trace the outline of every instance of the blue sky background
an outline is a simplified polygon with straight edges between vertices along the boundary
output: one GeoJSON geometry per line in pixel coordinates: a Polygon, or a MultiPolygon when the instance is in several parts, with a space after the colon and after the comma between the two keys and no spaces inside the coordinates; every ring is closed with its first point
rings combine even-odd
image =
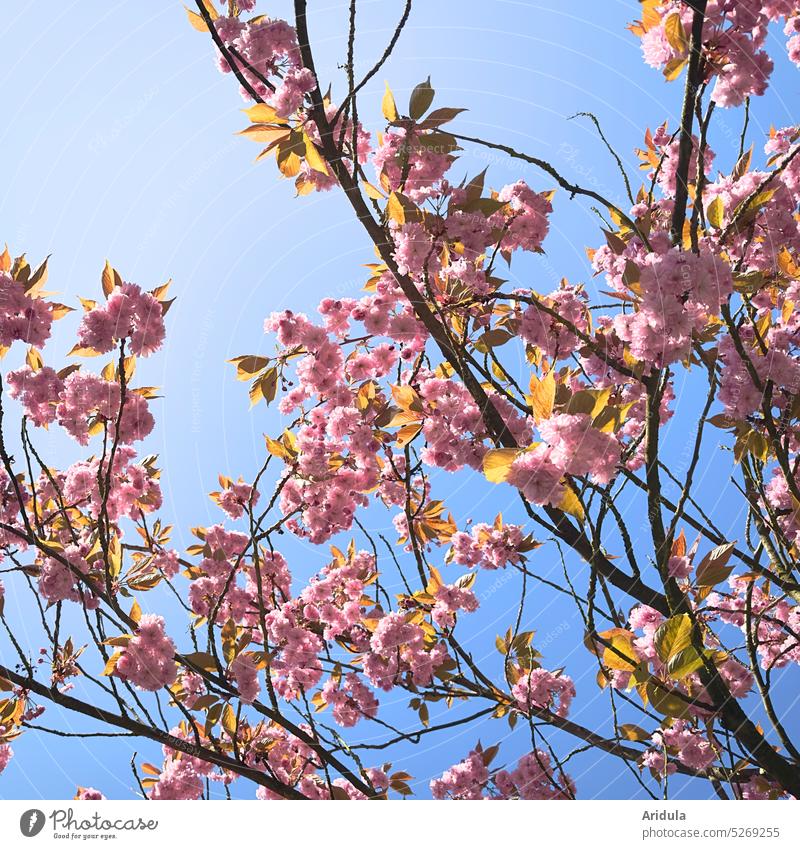
{"type": "MultiPolygon", "coordinates": [[[[4,119],[0,127],[0,239],[35,262],[52,253],[49,288],[77,307],[77,296],[98,297],[102,263],[107,256],[124,277],[149,289],[171,277],[177,300],[169,313],[166,349],[140,366],[137,383],[164,387],[164,399],[153,403],[159,424],[145,449],[160,456],[165,503],[160,515],[176,527],[174,542],[180,549],[191,543],[188,527],[215,523],[222,518],[206,494],[217,487],[216,473],[252,477],[263,455],[263,433],[278,434],[283,427],[276,409],[248,411],[246,384],[237,383],[226,360],[239,354],[270,352],[273,343],[262,335],[263,318],[273,309],[312,310],[325,294],[358,297],[373,251],[342,198],[333,192],[294,200],[293,183],[280,179],[271,161],[252,165],[259,147],[233,135],[246,124],[235,80],[216,72],[209,38],[190,29],[180,2],[65,2],[51,9],[22,3],[0,22],[4,59],[0,74],[4,119]]],[[[642,64],[637,40],[624,28],[638,13],[638,2],[580,0],[570,4],[500,0],[441,0],[418,4],[393,59],[361,95],[360,113],[376,130],[383,80],[388,79],[399,102],[429,73],[437,93],[435,104],[470,108],[452,126],[461,132],[507,143],[551,161],[567,177],[624,204],[619,176],[587,121],[565,119],[578,111],[594,111],[639,185],[634,147],[642,145],[645,126],[676,125],[682,90],[642,64]]],[[[27,732],[15,745],[16,757],[0,779],[0,798],[66,798],[78,784],[96,786],[113,798],[133,794],[128,762],[135,749],[145,760],[159,761],[157,747],[142,741],[75,741],[27,732]]],[[[581,645],[582,627],[572,604],[541,588],[530,596],[524,621],[549,667],[565,665],[579,688],[573,719],[607,729],[607,702],[596,688],[591,658],[581,645]]],[[[595,217],[587,206],[558,194],[545,256],[514,263],[508,279],[547,293],[564,277],[595,287],[583,248],[600,243],[595,217]]],[[[523,724],[510,736],[506,723],[496,722],[398,750],[394,763],[414,775],[423,794],[430,778],[467,753],[479,736],[486,745],[505,740],[502,759],[510,761],[530,747],[523,724]]],[[[485,571],[475,588],[483,609],[461,625],[476,658],[495,665],[494,637],[512,623],[517,603],[516,584],[485,571]]],[[[432,480],[459,522],[492,520],[499,510],[514,511],[512,493],[471,475],[438,474],[432,480]]],[[[777,68],[768,93],[751,110],[751,137],[756,140],[756,163],[767,128],[794,123],[800,77],[784,56],[783,35],[772,36],[777,68]]],[[[315,0],[309,4],[318,72],[334,83],[334,100],[344,86],[338,66],[345,54],[346,3],[315,0]]],[[[639,788],[618,762],[588,753],[569,762],[580,796],[628,798],[639,788]]],[[[361,0],[358,55],[362,72],[380,55],[401,10],[400,0],[361,0]]],[[[697,485],[722,527],[734,538],[742,533],[725,482],[730,459],[709,445],[697,485]]],[[[471,176],[491,164],[487,184],[497,188],[522,176],[538,189],[553,187],[548,177],[480,151],[466,151],[454,172],[471,176]]],[[[679,378],[677,389],[685,414],[666,428],[667,458],[675,469],[684,464],[691,417],[701,402],[692,383],[679,378]]],[[[729,170],[737,156],[741,113],[719,110],[712,143],[721,169],[729,170]]],[[[286,539],[281,547],[301,580],[326,562],[327,551],[286,539]]],[[[7,614],[36,650],[38,644],[28,599],[15,595],[9,578],[7,614]]],[[[39,434],[38,446],[54,462],[65,465],[77,456],[56,433],[39,434]]],[[[52,364],[72,345],[75,322],[67,318],[44,353],[52,364]]],[[[533,554],[539,572],[561,581],[561,566],[554,546],[533,554]]],[[[50,708],[40,722],[85,731],[89,724],[50,708]]],[[[367,518],[370,529],[388,532],[391,514],[373,509],[367,518]]],[[[674,793],[704,796],[711,788],[675,781],[674,793]]],[[[164,593],[141,596],[142,607],[172,608],[164,593]]],[[[291,4],[278,0],[258,10],[288,18],[291,4]]],[[[634,504],[625,504],[636,534],[647,538],[634,504]]],[[[392,693],[385,716],[395,716],[406,699],[392,693]]],[[[549,737],[560,753],[568,752],[573,742],[555,733],[549,737]]],[[[585,566],[568,561],[579,587],[585,586],[585,566]]],[[[177,613],[172,633],[181,646],[183,621],[177,613]]],[[[362,723],[348,739],[376,734],[362,723]]]]}

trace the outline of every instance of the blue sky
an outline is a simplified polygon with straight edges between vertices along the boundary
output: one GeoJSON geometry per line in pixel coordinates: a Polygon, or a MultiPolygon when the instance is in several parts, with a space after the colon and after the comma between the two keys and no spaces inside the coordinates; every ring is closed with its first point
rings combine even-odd
{"type": "MultiPolygon", "coordinates": [[[[50,285],[66,303],[99,295],[99,277],[105,257],[128,279],[150,288],[172,278],[176,302],[169,313],[166,349],[139,368],[138,382],[163,387],[165,399],[155,402],[159,426],[146,445],[164,468],[164,519],[176,525],[175,545],[190,545],[188,528],[221,518],[206,494],[217,485],[217,473],[252,476],[263,453],[263,433],[277,434],[283,427],[276,409],[249,411],[245,384],[237,383],[226,359],[272,349],[262,330],[263,318],[273,309],[312,310],[325,294],[358,296],[374,254],[342,198],[333,193],[295,199],[292,182],[279,179],[271,162],[252,164],[259,147],[233,135],[246,124],[235,81],[216,72],[209,38],[190,29],[180,2],[72,2],[47,9],[22,3],[0,22],[4,59],[0,74],[4,111],[0,134],[0,242],[36,261],[51,253],[50,285]]],[[[394,57],[362,94],[360,112],[376,128],[384,78],[399,100],[430,74],[438,105],[469,107],[457,122],[458,131],[510,144],[551,161],[567,177],[623,203],[619,176],[587,121],[566,119],[577,111],[593,111],[635,177],[645,127],[677,121],[682,91],[641,62],[638,42],[624,27],[637,15],[637,2],[579,0],[571,4],[495,0],[443,0],[418,4],[394,57]]],[[[135,749],[148,760],[159,759],[155,746],[139,741],[68,741],[29,732],[15,746],[16,758],[0,779],[0,798],[68,798],[77,784],[97,786],[113,797],[131,796],[130,756],[135,749]]],[[[599,242],[595,216],[587,206],[558,194],[546,256],[512,264],[510,280],[547,292],[564,276],[594,288],[583,248],[599,242]]],[[[546,664],[567,665],[585,699],[576,718],[589,725],[605,722],[606,702],[596,697],[590,660],[581,645],[581,626],[571,605],[537,590],[529,602],[526,627],[536,628],[546,664]]],[[[783,56],[783,37],[778,33],[773,44],[777,70],[768,94],[754,105],[750,126],[758,155],[768,126],[795,123],[799,75],[783,56]]],[[[346,14],[343,0],[309,3],[319,74],[341,92],[346,14]]],[[[469,625],[475,657],[492,662],[494,635],[510,625],[518,597],[487,572],[476,587],[484,608],[469,625]]],[[[513,503],[513,494],[470,477],[433,476],[457,519],[489,520],[513,503]]],[[[401,751],[402,765],[425,787],[430,777],[469,752],[478,734],[473,731],[401,751]]],[[[570,763],[581,796],[628,797],[637,786],[616,764],[589,754],[570,763]]],[[[400,0],[359,3],[359,59],[362,72],[379,56],[401,10],[400,0]]],[[[490,164],[488,183],[497,188],[521,176],[542,190],[553,186],[547,177],[482,151],[466,151],[455,173],[473,175],[490,164]]],[[[720,522],[736,536],[737,520],[723,486],[726,463],[712,449],[698,479],[720,522]]],[[[671,462],[681,463],[691,411],[700,403],[691,380],[677,385],[688,417],[669,426],[665,437],[671,462]]],[[[722,111],[712,143],[724,171],[736,160],[741,114],[722,111]]],[[[283,549],[297,575],[305,577],[325,562],[327,552],[287,539],[283,549]]],[[[495,723],[479,730],[486,745],[505,739],[508,758],[525,750],[524,729],[509,737],[507,726],[495,723]]],[[[70,319],[63,321],[44,355],[52,363],[72,345],[70,319]]],[[[38,442],[56,463],[73,459],[65,443],[52,433],[38,442]]],[[[559,581],[561,566],[550,546],[541,571],[559,581]]],[[[87,726],[51,708],[42,723],[87,726]]],[[[281,0],[258,10],[288,18],[290,4],[281,0]]],[[[391,515],[370,510],[370,527],[386,530],[391,515]]],[[[6,609],[26,631],[27,602],[6,609]]],[[[553,734],[558,751],[568,751],[572,742],[553,734]]],[[[692,784],[680,790],[689,796],[708,791],[692,784]]],[[[570,562],[571,573],[581,582],[580,564],[570,562]]],[[[142,597],[143,607],[170,602],[142,597]]]]}

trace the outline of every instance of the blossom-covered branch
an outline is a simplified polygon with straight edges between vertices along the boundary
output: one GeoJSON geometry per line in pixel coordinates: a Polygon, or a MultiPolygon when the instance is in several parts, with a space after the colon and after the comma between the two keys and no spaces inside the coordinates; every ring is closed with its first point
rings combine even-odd
{"type": "Polygon", "coordinates": [[[49,300],[45,266],[0,256],[0,345],[25,361],[4,374],[0,539],[7,589],[1,590],[0,772],[49,702],[163,745],[161,765],[135,764],[141,791],[154,799],[212,796],[211,787],[252,780],[259,798],[351,799],[429,792],[434,797],[575,799],[582,787],[571,776],[572,765],[587,750],[631,771],[643,794],[668,795],[673,773],[728,799],[800,796],[798,748],[775,690],[792,686],[800,662],[800,130],[788,127],[770,133],[759,169],[752,149],[715,174],[714,118],[766,90],[772,62],[765,49],[767,27],[782,19],[796,61],[798,8],[792,2],[642,2],[642,19],[631,26],[647,61],[672,81],[686,72],[681,125],[643,131],[643,183],[636,193],[597,118],[592,120],[623,173],[629,209],[569,180],[536,153],[451,130],[463,110],[436,103],[429,78],[400,106],[388,84],[380,104],[385,122],[379,134],[360,123],[357,96],[386,67],[411,13],[410,1],[371,71],[358,79],[357,0],[348,5],[344,90],[322,84],[305,0],[295,0],[293,23],[254,13],[254,0],[208,1],[188,13],[194,29],[210,34],[221,72],[234,74],[251,120],[243,131],[303,194],[341,189],[377,254],[360,297],[323,298],[314,317],[288,310],[267,315],[264,330],[276,341],[270,355],[243,354],[231,361],[255,408],[274,402],[291,425],[267,437],[260,469],[244,477],[218,476],[218,523],[192,529],[196,542],[180,553],[171,544],[174,518],[164,516],[158,459],[138,450],[155,425],[157,389],[135,385],[136,360],[156,354],[164,342],[169,304],[166,285],[147,292],[107,264],[100,278],[104,301],[84,298],[69,366],[45,365],[45,341],[70,308],[49,300]],[[553,291],[506,286],[501,265],[543,253],[558,199],[602,205],[609,220],[588,255],[592,273],[605,282],[604,303],[594,303],[589,286],[565,280],[553,291]],[[725,453],[731,490],[746,517],[730,541],[697,486],[714,427],[725,453]],[[419,782],[399,764],[373,761],[457,728],[475,740],[454,763],[419,782]],[[556,187],[519,180],[493,189],[491,172],[466,173],[460,145],[482,145],[537,167],[556,187]],[[534,626],[554,594],[571,599],[583,630],[560,660],[534,626]],[[460,509],[443,476],[476,473],[513,505],[506,515],[460,509]],[[38,610],[42,647],[36,651],[2,607],[7,591],[38,610]],[[76,444],[73,462],[53,462],[36,445],[33,428],[60,427],[76,444]],[[302,581],[285,543],[288,534],[327,551],[327,565],[302,581]],[[488,641],[475,612],[496,591],[507,601],[510,620],[488,641]],[[670,465],[662,435],[671,420],[690,434],[685,466],[670,465]],[[373,538],[363,512],[376,505],[389,511],[397,539],[373,538]],[[702,384],[699,409],[674,389],[684,370],[702,384]],[[579,723],[581,706],[601,690],[609,710],[579,723]],[[188,618],[188,627],[159,605],[168,593],[188,618]],[[510,735],[523,749],[481,744],[510,735]],[[562,562],[563,581],[553,581],[552,562],[562,562]],[[19,409],[19,437],[6,424],[19,409]]]}

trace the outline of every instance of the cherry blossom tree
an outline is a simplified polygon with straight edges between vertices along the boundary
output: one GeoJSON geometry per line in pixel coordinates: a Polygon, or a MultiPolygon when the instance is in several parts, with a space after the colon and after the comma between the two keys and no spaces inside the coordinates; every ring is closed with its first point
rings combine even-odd
{"type": "MultiPolygon", "coordinates": [[[[681,123],[644,132],[641,186],[635,186],[593,115],[589,117],[619,168],[625,206],[568,180],[539,156],[458,131],[460,109],[437,104],[430,79],[417,85],[405,106],[385,87],[381,132],[361,124],[359,106],[371,81],[391,73],[390,56],[413,10],[406,0],[392,38],[369,72],[357,78],[358,3],[350,0],[344,82],[327,88],[326,71],[316,66],[305,0],[295,0],[292,22],[272,18],[251,0],[197,0],[189,22],[210,39],[219,69],[238,84],[250,123],[244,130],[298,193],[341,191],[376,252],[361,298],[323,298],[314,317],[288,310],[265,317],[275,354],[239,356],[233,363],[255,406],[275,402],[290,426],[266,438],[263,465],[252,479],[219,478],[219,524],[191,529],[197,541],[185,552],[171,547],[172,518],[163,514],[157,459],[139,449],[154,426],[157,389],[135,385],[136,360],[158,353],[169,322],[167,285],[147,291],[105,264],[101,300],[81,299],[75,345],[64,368],[45,364],[53,323],[74,311],[46,296],[47,261],[33,269],[23,256],[0,255],[0,346],[24,352],[24,364],[3,374],[2,392],[22,406],[21,422],[1,418],[0,615],[6,648],[0,666],[0,773],[7,766],[19,734],[62,733],[39,722],[52,704],[90,718],[103,730],[161,744],[163,763],[132,762],[140,793],[152,799],[197,799],[246,781],[260,799],[386,798],[420,791],[391,753],[398,744],[468,733],[473,742],[456,764],[442,763],[428,790],[435,799],[572,799],[582,794],[567,762],[590,749],[637,779],[643,798],[666,797],[675,772],[693,779],[698,795],[753,799],[800,796],[800,757],[784,707],[800,657],[800,317],[800,130],[789,126],[750,140],[749,100],[765,93],[772,69],[766,35],[783,25],[790,59],[800,65],[800,5],[793,0],[644,0],[630,37],[640,39],[644,61],[683,91],[681,123]],[[556,195],[597,206],[600,227],[589,261],[608,292],[595,304],[584,285],[563,281],[552,293],[508,285],[502,272],[516,254],[543,252],[556,195]],[[530,623],[552,594],[567,595],[584,625],[574,642],[597,669],[591,693],[575,687],[568,660],[545,663],[530,623]],[[698,495],[695,476],[705,453],[720,445],[742,526],[738,540],[727,539],[698,495]],[[519,519],[480,513],[454,518],[434,470],[465,476],[477,471],[486,489],[514,496],[519,519]],[[482,583],[507,575],[500,590],[517,611],[499,636],[469,634],[482,583]],[[463,173],[460,151],[485,147],[542,176],[492,189],[491,173],[463,173]],[[743,117],[738,159],[727,174],[714,169],[713,120],[722,110],[743,117]],[[328,564],[308,582],[299,581],[279,546],[288,533],[330,552],[328,564]],[[65,468],[36,448],[36,430],[60,427],[80,448],[83,457],[65,468]],[[687,433],[690,460],[679,478],[665,462],[662,427],[672,419],[687,433]],[[6,594],[23,599],[38,621],[39,645],[3,610],[6,594]],[[377,505],[390,512],[395,538],[372,534],[359,516],[377,505]],[[607,707],[595,728],[579,723],[576,705],[599,696],[607,707]],[[513,735],[526,741],[524,756],[510,759],[488,741],[513,735]],[[702,390],[702,409],[675,391],[676,379],[687,374],[702,390]],[[539,565],[558,556],[565,565],[560,583],[543,579],[539,565]],[[386,699],[407,701],[402,728],[385,718],[386,699]],[[182,606],[181,619],[155,613],[170,595],[182,606]],[[71,694],[77,679],[97,692],[91,700],[71,694]]],[[[103,798],[97,789],[79,787],[77,798],[103,798]]]]}

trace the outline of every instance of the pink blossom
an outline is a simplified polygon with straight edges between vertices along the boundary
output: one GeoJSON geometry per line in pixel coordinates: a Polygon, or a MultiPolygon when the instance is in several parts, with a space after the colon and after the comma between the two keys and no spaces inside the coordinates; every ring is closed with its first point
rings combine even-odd
{"type": "Polygon", "coordinates": [[[27,365],[22,368],[8,373],[7,378],[11,397],[20,400],[26,414],[36,426],[44,426],[54,421],[56,417],[56,406],[63,392],[64,384],[53,369],[49,367],[44,367],[35,372],[27,365]]]}
{"type": "Polygon", "coordinates": [[[401,675],[409,674],[413,683],[417,685],[429,685],[435,671],[447,658],[447,650],[441,642],[428,649],[425,644],[425,634],[421,627],[408,621],[406,615],[394,611],[382,617],[372,635],[369,645],[371,651],[363,660],[364,672],[372,684],[387,691],[392,689],[401,675]]]}
{"type": "MultiPolygon", "coordinates": [[[[548,357],[555,359],[566,358],[583,344],[569,327],[573,327],[586,334],[588,330],[588,306],[586,292],[580,287],[562,285],[559,289],[546,296],[536,296],[537,303],[528,305],[520,315],[519,334],[528,343],[538,348],[548,357]],[[562,320],[556,319],[550,312],[556,312],[562,320]]],[[[518,290],[519,294],[530,296],[525,290],[518,290]]]]}
{"type": "Polygon", "coordinates": [[[165,633],[165,623],[163,617],[152,614],[146,614],[141,617],[135,633],[121,653],[115,669],[115,674],[121,678],[129,680],[141,690],[154,691],[171,685],[176,680],[175,647],[173,642],[165,633]]]}
{"type": "Polygon", "coordinates": [[[401,274],[407,274],[416,277],[421,277],[426,273],[430,276],[438,272],[441,266],[440,256],[440,248],[434,239],[422,225],[413,221],[398,225],[393,220],[392,235],[395,246],[394,256],[401,274]]]}
{"type": "Polygon", "coordinates": [[[506,230],[500,245],[510,250],[520,249],[533,252],[539,252],[549,229],[548,215],[552,212],[552,205],[545,195],[533,191],[524,181],[520,180],[513,184],[503,187],[498,194],[498,199],[507,204],[506,208],[495,214],[492,219],[496,226],[502,227],[506,230]]]}
{"type": "Polygon", "coordinates": [[[236,483],[232,482],[217,496],[217,502],[224,512],[234,519],[240,518],[246,509],[254,508],[261,494],[248,484],[241,481],[236,483]]]}
{"type": "Polygon", "coordinates": [[[800,15],[794,15],[787,18],[784,33],[790,36],[787,42],[787,52],[791,61],[797,65],[800,65],[800,15]]]}
{"type": "Polygon", "coordinates": [[[659,612],[653,608],[646,605],[638,605],[631,610],[629,614],[629,623],[631,628],[636,629],[641,629],[649,633],[653,633],[664,620],[664,616],[659,612]]]}
{"type": "MultiPolygon", "coordinates": [[[[680,142],[679,134],[667,132],[667,123],[663,123],[652,135],[652,145],[659,162],[658,169],[648,176],[651,179],[655,178],[659,186],[667,197],[674,197],[677,185],[677,176],[680,142]]],[[[698,174],[699,148],[699,140],[696,136],[692,136],[692,150],[687,177],[688,183],[696,182],[698,174]]],[[[704,174],[707,178],[712,171],[715,154],[710,148],[706,147],[703,152],[703,166],[704,174]]]]}
{"type": "Polygon", "coordinates": [[[521,757],[514,771],[501,770],[494,779],[502,798],[513,798],[531,800],[561,800],[574,798],[575,788],[571,778],[560,770],[556,773],[552,766],[550,757],[548,753],[538,749],[521,757]]]}
{"type": "Polygon", "coordinates": [[[457,532],[451,539],[453,559],[458,564],[470,567],[479,565],[483,568],[490,569],[504,568],[508,563],[517,564],[523,559],[518,550],[523,543],[523,529],[518,525],[504,523],[499,527],[478,523],[472,527],[471,533],[457,532]]]}
{"type": "Polygon", "coordinates": [[[641,361],[664,365],[679,359],[688,352],[693,332],[701,330],[711,316],[718,315],[721,305],[732,291],[731,268],[707,248],[696,254],[673,248],[662,253],[648,253],[638,262],[639,272],[638,290],[641,294],[637,312],[616,314],[612,325],[620,339],[628,343],[632,354],[641,361]]]}
{"type": "Polygon", "coordinates": [[[119,417],[121,398],[119,385],[88,373],[77,371],[68,376],[64,383],[64,392],[56,410],[59,424],[82,445],[88,444],[91,425],[98,422],[108,428],[109,435],[113,438],[118,424],[120,442],[127,443],[146,438],[155,424],[144,396],[128,391],[121,417],[119,417]]]}
{"type": "Polygon", "coordinates": [[[258,669],[251,654],[241,653],[235,657],[230,666],[230,675],[235,683],[242,701],[247,704],[252,704],[256,699],[260,691],[260,685],[258,679],[258,669]]]}
{"type": "Polygon", "coordinates": [[[348,673],[341,682],[331,678],[323,685],[322,694],[325,701],[333,707],[333,717],[337,724],[344,727],[351,727],[357,724],[362,717],[374,718],[377,714],[378,708],[378,702],[373,693],[356,673],[348,673]]]}
{"type": "Polygon", "coordinates": [[[741,798],[747,800],[774,800],[782,798],[792,798],[775,782],[761,775],[752,775],[746,783],[740,785],[741,798]]]}
{"type": "Polygon", "coordinates": [[[755,49],[754,42],[740,33],[729,30],[720,36],[720,46],[727,54],[725,63],[722,67],[710,97],[720,106],[725,107],[739,107],[747,97],[763,95],[766,90],[774,65],[766,51],[755,49]]]}
{"type": "Polygon", "coordinates": [[[481,799],[486,785],[489,780],[489,771],[480,752],[472,751],[466,759],[448,769],[437,779],[432,780],[430,784],[432,794],[434,799],[481,799]]]}
{"type": "Polygon", "coordinates": [[[653,734],[652,739],[655,744],[662,747],[666,745],[668,751],[673,751],[681,763],[693,769],[703,770],[709,767],[717,758],[718,754],[711,743],[699,730],[694,728],[685,720],[677,719],[670,728],[662,728],[653,734]]]}
{"type": "Polygon", "coordinates": [[[160,348],[165,336],[162,306],[155,297],[142,291],[137,284],[124,283],[113,289],[104,306],[96,306],[84,315],[78,331],[78,338],[81,345],[103,353],[111,351],[117,340],[130,339],[130,353],[139,356],[148,356],[160,348]]]}
{"type": "Polygon", "coordinates": [[[79,800],[85,800],[96,801],[105,800],[106,798],[100,791],[90,787],[78,787],[74,799],[79,800]]]}
{"type": "Polygon", "coordinates": [[[668,572],[671,577],[681,579],[689,578],[692,568],[692,564],[689,558],[685,556],[670,556],[668,563],[668,572]]]}
{"type": "Polygon", "coordinates": [[[50,335],[52,320],[51,306],[45,301],[28,295],[22,282],[14,280],[9,274],[0,271],[0,346],[9,347],[16,341],[22,341],[37,348],[42,347],[50,335]]]}
{"type": "Polygon", "coordinates": [[[200,798],[203,792],[203,783],[202,778],[185,758],[167,759],[157,781],[150,790],[149,798],[153,800],[192,800],[200,798]]]}
{"type": "Polygon", "coordinates": [[[563,476],[562,470],[554,461],[552,448],[541,443],[531,450],[522,453],[514,460],[507,478],[508,483],[518,488],[529,501],[536,504],[559,504],[564,495],[563,476]]]}
{"type": "Polygon", "coordinates": [[[141,511],[151,512],[159,508],[162,502],[161,488],[157,481],[157,469],[135,463],[136,453],[129,445],[120,445],[114,453],[113,464],[109,475],[109,459],[101,465],[100,458],[75,463],[66,470],[63,485],[63,494],[68,503],[79,505],[95,518],[104,508],[110,520],[115,521],[122,517],[138,517],[141,511]],[[105,495],[101,496],[99,481],[102,477],[105,495]],[[106,482],[110,487],[105,490],[106,482]]]}
{"type": "Polygon", "coordinates": [[[479,601],[471,590],[462,588],[456,585],[440,585],[434,595],[434,605],[431,612],[432,620],[439,628],[446,629],[452,628],[455,623],[455,614],[459,611],[472,612],[478,609],[479,601]]]}
{"type": "Polygon", "coordinates": [[[592,418],[586,414],[559,414],[543,421],[538,425],[542,437],[552,446],[549,458],[552,463],[566,473],[579,476],[588,474],[598,483],[608,483],[613,477],[620,455],[620,448],[613,436],[592,427],[592,418]]]}
{"type": "Polygon", "coordinates": [[[649,769],[660,779],[665,775],[671,775],[677,772],[677,765],[666,758],[662,749],[651,748],[644,752],[640,760],[641,764],[649,769]]]}
{"type": "MultiPolygon", "coordinates": [[[[768,585],[753,584],[741,576],[733,575],[728,579],[730,593],[714,592],[706,598],[706,606],[711,616],[745,630],[749,594],[749,604],[752,615],[755,647],[763,669],[783,668],[792,663],[800,663],[800,641],[796,636],[800,631],[800,607],[786,599],[774,595],[768,585]]],[[[735,679],[742,678],[741,682],[734,681],[732,685],[744,691],[750,687],[742,673],[732,675],[729,669],[728,674],[735,679]]]]}
{"type": "Polygon", "coordinates": [[[556,675],[542,668],[535,668],[528,672],[524,672],[512,689],[512,694],[516,700],[519,708],[523,713],[529,714],[532,707],[549,710],[562,717],[567,716],[571,702],[575,695],[575,687],[570,677],[562,674],[556,675]]]}
{"type": "Polygon", "coordinates": [[[373,153],[373,162],[378,175],[384,175],[393,191],[401,191],[412,200],[419,202],[428,197],[437,196],[441,191],[441,179],[450,167],[454,158],[448,150],[438,150],[432,145],[426,143],[426,134],[417,132],[416,128],[393,127],[383,135],[382,143],[373,153]]]}
{"type": "Polygon", "coordinates": [[[298,697],[302,688],[309,689],[317,684],[322,676],[322,666],[319,656],[323,648],[323,643],[317,634],[305,627],[298,617],[295,604],[288,602],[265,615],[270,639],[279,651],[277,658],[271,663],[272,681],[276,692],[287,701],[298,697]]]}
{"type": "Polygon", "coordinates": [[[94,597],[91,590],[98,575],[91,575],[91,569],[85,558],[89,552],[89,545],[82,543],[67,545],[59,557],[44,557],[41,564],[38,583],[39,592],[51,604],[58,601],[69,600],[82,603],[88,610],[98,606],[99,600],[94,597]],[[82,580],[77,576],[84,576],[82,580]]]}
{"type": "Polygon", "coordinates": [[[313,73],[308,68],[294,68],[287,72],[271,98],[271,104],[275,109],[278,115],[282,117],[288,117],[297,111],[302,105],[306,95],[316,87],[316,80],[313,73]]]}
{"type": "Polygon", "coordinates": [[[735,698],[742,698],[746,697],[753,687],[754,680],[754,676],[749,669],[737,661],[731,658],[726,661],[719,667],[719,671],[729,688],[732,696],[735,698]]]}
{"type": "Polygon", "coordinates": [[[6,744],[7,745],[0,745],[0,773],[2,773],[8,765],[13,756],[13,752],[10,746],[6,744]]]}
{"type": "Polygon", "coordinates": [[[152,560],[153,567],[162,573],[168,579],[175,577],[180,568],[179,555],[177,551],[172,548],[167,550],[161,550],[155,553],[152,560]]]}

